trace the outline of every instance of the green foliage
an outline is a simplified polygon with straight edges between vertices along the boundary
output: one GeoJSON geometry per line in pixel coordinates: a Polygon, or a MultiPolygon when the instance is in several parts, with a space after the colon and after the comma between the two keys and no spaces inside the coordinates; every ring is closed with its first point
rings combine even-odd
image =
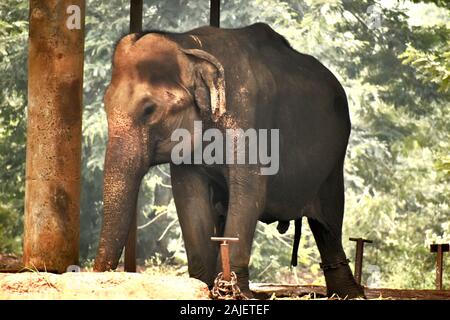
{"type": "Polygon", "coordinates": [[[450,41],[445,42],[447,43],[441,44],[437,48],[428,53],[419,50],[411,46],[408,46],[405,51],[398,57],[404,58],[403,63],[410,65],[415,68],[419,78],[425,82],[435,83],[438,85],[441,92],[450,92],[450,41]]]}
{"type": "MultiPolygon", "coordinates": [[[[223,27],[239,27],[259,21],[266,22],[286,37],[298,51],[314,55],[336,74],[345,87],[349,100],[353,128],[345,166],[346,176],[346,212],[343,235],[345,249],[351,259],[354,254],[354,243],[347,241],[348,237],[365,237],[375,241],[366,248],[364,282],[370,276],[369,265],[378,266],[381,273],[380,287],[433,288],[434,258],[427,247],[431,242],[450,242],[450,212],[448,200],[450,175],[449,50],[448,2],[439,0],[393,1],[384,7],[377,1],[319,0],[234,0],[222,2],[221,23],[223,27]]],[[[129,28],[129,0],[92,0],[87,3],[85,49],[81,224],[80,255],[85,264],[91,264],[96,252],[101,222],[103,161],[107,135],[102,96],[109,81],[114,44],[129,28]]],[[[24,181],[26,104],[26,57],[28,4],[18,0],[4,0],[0,6],[0,80],[2,91],[0,98],[0,237],[0,252],[21,252],[24,181]]],[[[138,206],[138,258],[151,267],[186,265],[186,259],[182,238],[171,193],[168,166],[161,166],[150,170],[142,183],[138,206]]],[[[292,248],[293,226],[284,236],[278,233],[275,225],[258,224],[251,262],[251,277],[256,281],[324,282],[318,267],[320,258],[309,227],[304,223],[299,252],[299,267],[293,270],[289,269],[292,248]]],[[[208,23],[208,1],[176,0],[169,1],[147,0],[144,6],[144,28],[177,31],[187,30],[208,23]]],[[[450,274],[446,274],[445,285],[450,285],[450,274]]]]}
{"type": "Polygon", "coordinates": [[[26,53],[28,30],[28,8],[27,3],[19,0],[0,2],[0,87],[2,88],[0,98],[0,236],[0,252],[8,251],[21,252],[21,236],[23,229],[23,220],[22,216],[23,208],[24,188],[26,113],[25,108],[27,92],[27,64],[26,53]]]}

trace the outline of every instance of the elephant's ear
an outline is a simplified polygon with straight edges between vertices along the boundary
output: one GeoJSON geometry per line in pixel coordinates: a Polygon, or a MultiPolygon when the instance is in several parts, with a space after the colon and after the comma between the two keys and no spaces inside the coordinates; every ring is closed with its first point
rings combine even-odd
{"type": "Polygon", "coordinates": [[[203,50],[197,49],[181,49],[181,51],[190,56],[196,57],[198,62],[195,64],[194,73],[195,71],[194,90],[195,100],[200,109],[204,111],[210,111],[212,118],[215,122],[226,112],[225,89],[225,77],[224,68],[217,58],[203,50]]]}

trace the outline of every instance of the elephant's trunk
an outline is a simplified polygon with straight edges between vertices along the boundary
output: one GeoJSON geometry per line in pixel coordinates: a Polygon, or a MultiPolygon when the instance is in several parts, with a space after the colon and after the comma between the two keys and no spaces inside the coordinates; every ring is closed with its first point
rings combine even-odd
{"type": "Polygon", "coordinates": [[[136,208],[140,184],[148,166],[147,155],[141,143],[133,142],[129,140],[139,141],[141,139],[125,139],[117,137],[110,138],[105,156],[104,179],[103,210],[103,222],[98,251],[94,266],[94,271],[104,271],[116,268],[118,264],[131,224],[133,215],[136,214],[136,208]]]}

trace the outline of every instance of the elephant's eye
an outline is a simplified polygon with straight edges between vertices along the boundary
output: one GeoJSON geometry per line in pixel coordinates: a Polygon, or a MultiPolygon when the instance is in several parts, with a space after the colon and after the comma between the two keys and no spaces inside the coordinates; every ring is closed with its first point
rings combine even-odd
{"type": "Polygon", "coordinates": [[[155,104],[151,103],[148,103],[144,105],[143,110],[143,115],[146,117],[150,116],[154,111],[155,109],[155,104]]]}

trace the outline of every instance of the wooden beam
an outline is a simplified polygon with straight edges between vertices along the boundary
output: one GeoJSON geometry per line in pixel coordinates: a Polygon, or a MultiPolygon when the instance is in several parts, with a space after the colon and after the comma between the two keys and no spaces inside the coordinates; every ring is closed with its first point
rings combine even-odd
{"type": "MultiPolygon", "coordinates": [[[[324,298],[326,295],[326,287],[322,286],[308,285],[280,284],[274,284],[254,283],[249,287],[257,299],[269,299],[274,293],[276,297],[306,296],[304,295],[312,294],[319,298],[324,298]]],[[[381,298],[386,299],[411,299],[442,300],[446,300],[450,299],[450,290],[404,290],[400,289],[374,288],[369,288],[365,287],[364,290],[365,294],[368,299],[377,299],[381,298]]]]}
{"type": "Polygon", "coordinates": [[[316,295],[318,297],[326,297],[326,287],[322,286],[308,285],[280,284],[262,283],[254,283],[250,285],[250,290],[254,293],[255,298],[260,299],[269,299],[274,293],[276,297],[283,297],[302,296],[310,294],[316,295]]]}
{"type": "Polygon", "coordinates": [[[32,0],[30,3],[28,61],[28,102],[25,201],[24,252],[24,263],[27,268],[63,273],[69,265],[78,264],[79,244],[79,221],[80,203],[82,100],[83,79],[85,0],[32,0]]]}
{"type": "Polygon", "coordinates": [[[412,290],[390,289],[383,288],[377,289],[369,288],[365,288],[365,293],[368,299],[376,299],[380,297],[386,298],[397,299],[406,299],[429,300],[450,300],[450,290],[412,290]]]}

